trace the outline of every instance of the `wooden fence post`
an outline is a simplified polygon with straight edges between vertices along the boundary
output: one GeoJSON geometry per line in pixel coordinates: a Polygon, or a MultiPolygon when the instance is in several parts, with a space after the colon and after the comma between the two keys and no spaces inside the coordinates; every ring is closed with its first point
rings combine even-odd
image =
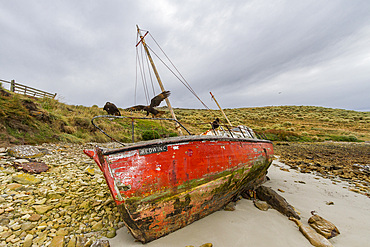
{"type": "Polygon", "coordinates": [[[11,84],[10,91],[15,92],[15,80],[11,80],[11,84]]]}

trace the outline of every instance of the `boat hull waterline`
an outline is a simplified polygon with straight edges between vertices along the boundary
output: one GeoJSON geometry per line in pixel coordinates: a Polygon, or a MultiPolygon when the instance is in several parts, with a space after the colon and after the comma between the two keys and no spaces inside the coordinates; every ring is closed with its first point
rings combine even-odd
{"type": "Polygon", "coordinates": [[[83,150],[88,155],[94,159],[103,173],[112,195],[123,218],[124,223],[134,237],[143,243],[149,242],[179,229],[220,209],[236,197],[244,190],[253,190],[261,184],[272,161],[273,147],[271,141],[248,138],[230,138],[211,136],[183,136],[139,143],[134,145],[108,151],[104,151],[98,147],[94,150],[83,150]]]}

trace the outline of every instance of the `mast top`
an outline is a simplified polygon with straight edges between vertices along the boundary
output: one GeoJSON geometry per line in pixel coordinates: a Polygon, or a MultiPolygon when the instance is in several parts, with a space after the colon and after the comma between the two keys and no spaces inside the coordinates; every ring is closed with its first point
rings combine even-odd
{"type": "MultiPolygon", "coordinates": [[[[136,25],[138,34],[140,35],[140,41],[137,43],[136,48],[141,42],[150,62],[154,73],[161,89],[163,93],[165,91],[166,91],[161,80],[158,72],[152,58],[150,54],[144,38],[148,33],[147,31],[143,37],[142,35],[138,25],[136,25]]],[[[169,100],[168,98],[169,97],[165,98],[166,103],[170,111],[171,115],[173,119],[177,120],[177,119],[174,112],[169,100]]],[[[182,135],[183,135],[179,124],[177,122],[176,124],[176,128],[181,136],[182,135]]]]}

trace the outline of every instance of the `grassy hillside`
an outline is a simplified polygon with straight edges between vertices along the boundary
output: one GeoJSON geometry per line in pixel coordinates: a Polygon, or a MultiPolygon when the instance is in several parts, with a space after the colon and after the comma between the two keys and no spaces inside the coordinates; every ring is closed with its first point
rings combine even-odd
{"type": "MultiPolygon", "coordinates": [[[[95,128],[90,121],[94,116],[107,114],[102,109],[96,106],[91,107],[68,105],[52,99],[35,99],[11,93],[1,88],[0,93],[0,145],[19,144],[36,144],[46,142],[71,142],[75,143],[94,142],[107,142],[111,140],[95,128]]],[[[323,141],[327,140],[342,141],[370,141],[370,112],[360,112],[338,109],[308,106],[274,106],[268,107],[225,109],[225,112],[233,126],[246,125],[261,133],[265,133],[268,138],[274,141],[323,141]]],[[[178,119],[194,134],[198,134],[208,130],[215,117],[219,117],[224,125],[226,122],[219,111],[212,110],[186,109],[174,109],[178,119]]],[[[156,123],[141,120],[135,123],[135,135],[138,140],[153,138],[150,136],[169,136],[176,135],[172,124],[162,122],[156,123]]],[[[99,125],[116,139],[122,142],[131,142],[131,120],[115,120],[105,119],[96,121],[99,125]]],[[[121,109],[122,115],[144,117],[144,113],[134,113],[126,112],[121,109]]],[[[166,113],[165,117],[171,117],[165,107],[166,113]]]]}

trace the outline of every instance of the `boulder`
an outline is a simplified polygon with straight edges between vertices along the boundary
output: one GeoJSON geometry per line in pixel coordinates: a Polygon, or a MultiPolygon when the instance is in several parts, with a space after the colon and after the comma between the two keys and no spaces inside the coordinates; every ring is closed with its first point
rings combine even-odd
{"type": "Polygon", "coordinates": [[[23,173],[21,174],[16,174],[12,176],[13,181],[14,181],[21,184],[26,185],[32,185],[37,184],[41,182],[41,179],[35,177],[35,176],[28,174],[23,173]]]}
{"type": "Polygon", "coordinates": [[[16,146],[8,148],[8,154],[17,158],[34,158],[41,157],[45,154],[36,147],[29,145],[18,145],[20,146],[16,146]]]}
{"type": "Polygon", "coordinates": [[[340,234],[340,233],[336,226],[331,222],[312,212],[310,213],[314,214],[308,220],[309,225],[317,232],[322,235],[326,238],[329,239],[336,236],[340,234]]]}
{"type": "Polygon", "coordinates": [[[25,171],[29,173],[36,173],[36,174],[47,171],[49,168],[45,163],[39,162],[27,162],[23,163],[14,163],[15,168],[19,170],[25,171]]]}
{"type": "Polygon", "coordinates": [[[303,225],[300,221],[295,218],[291,217],[289,217],[289,219],[295,222],[304,236],[308,239],[311,244],[316,247],[333,247],[333,246],[326,238],[319,234],[309,227],[303,225]]]}

